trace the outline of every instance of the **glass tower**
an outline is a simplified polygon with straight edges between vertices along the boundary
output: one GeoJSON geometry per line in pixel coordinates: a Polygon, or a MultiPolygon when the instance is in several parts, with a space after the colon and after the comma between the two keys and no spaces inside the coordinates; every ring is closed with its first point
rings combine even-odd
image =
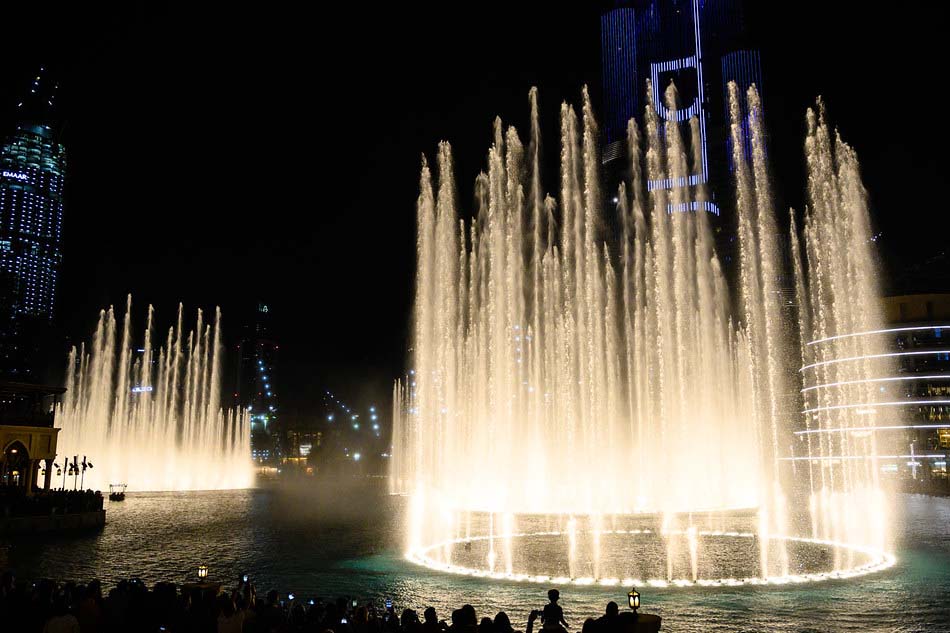
{"type": "Polygon", "coordinates": [[[49,327],[53,319],[58,279],[62,258],[62,242],[63,192],[66,163],[65,151],[50,126],[56,86],[45,80],[42,70],[31,82],[30,94],[18,104],[16,129],[4,142],[0,151],[0,372],[13,377],[29,378],[37,372],[30,366],[44,329],[49,327]]]}
{"type": "MultiPolygon", "coordinates": [[[[688,141],[688,120],[695,115],[700,124],[701,164],[694,165],[689,182],[675,183],[668,181],[648,182],[648,188],[662,188],[707,186],[712,199],[704,205],[705,211],[719,216],[728,197],[732,166],[728,114],[728,83],[734,80],[742,94],[754,83],[761,94],[763,88],[760,53],[751,40],[742,0],[635,0],[616,3],[601,15],[601,42],[605,115],[603,159],[610,181],[620,181],[620,165],[626,163],[626,127],[629,120],[636,117],[641,124],[647,101],[647,79],[655,86],[657,115],[666,122],[674,115],[664,105],[663,92],[671,82],[675,83],[679,96],[679,107],[675,115],[688,141]]],[[[746,151],[752,151],[745,133],[746,151]]],[[[696,210],[698,203],[685,210],[696,210]]]]}

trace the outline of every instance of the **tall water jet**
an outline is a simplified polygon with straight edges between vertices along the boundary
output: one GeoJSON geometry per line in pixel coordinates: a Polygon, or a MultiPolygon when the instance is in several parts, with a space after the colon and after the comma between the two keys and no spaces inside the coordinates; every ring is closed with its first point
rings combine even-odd
{"type": "Polygon", "coordinates": [[[216,310],[213,326],[206,323],[199,309],[195,330],[186,333],[183,327],[183,308],[179,306],[176,325],[169,328],[164,347],[152,347],[153,309],[149,305],[141,347],[133,348],[130,295],[118,339],[114,309],[102,310],[90,347],[73,348],[69,356],[64,400],[57,408],[56,420],[62,428],[57,446],[60,456],[86,456],[95,466],[84,474],[85,487],[101,490],[118,483],[127,484],[130,490],[149,491],[244,488],[253,485],[253,470],[250,458],[250,427],[247,411],[221,409],[221,312],[216,310]]]}
{"type": "MultiPolygon", "coordinates": [[[[476,209],[469,224],[458,216],[450,146],[439,144],[436,176],[423,160],[418,203],[417,267],[409,376],[394,385],[393,492],[410,495],[406,551],[410,559],[439,569],[495,577],[611,584],[634,579],[634,571],[657,585],[778,581],[871,571],[894,562],[886,550],[886,513],[876,474],[874,442],[829,437],[800,451],[794,432],[802,427],[798,403],[804,399],[805,427],[851,424],[826,381],[847,373],[857,382],[881,369],[868,362],[814,364],[831,346],[820,342],[842,328],[871,327],[880,317],[869,246],[843,247],[871,233],[853,151],[831,137],[822,118],[810,113],[808,147],[810,209],[806,214],[803,256],[796,231],[790,237],[798,289],[800,346],[780,301],[779,280],[786,266],[766,165],[761,105],[754,86],[744,98],[731,86],[732,136],[751,130],[750,143],[733,138],[738,254],[732,295],[702,202],[710,197],[694,176],[700,167],[699,122],[692,120],[686,137],[677,123],[677,96],[672,84],[663,94],[665,121],[650,86],[644,129],[629,121],[630,171],[610,205],[600,191],[597,124],[585,89],[580,117],[568,103],[561,106],[560,194],[557,201],[541,193],[537,92],[530,91],[531,131],[527,157],[517,132],[497,121],[485,171],[476,178],[476,209]],[[835,449],[866,459],[843,465],[835,449]],[[833,549],[834,565],[818,564],[828,556],[821,548],[833,549]],[[815,375],[820,386],[814,395],[807,386],[815,375]]],[[[863,403],[871,407],[879,395],[865,389],[863,403]]]]}

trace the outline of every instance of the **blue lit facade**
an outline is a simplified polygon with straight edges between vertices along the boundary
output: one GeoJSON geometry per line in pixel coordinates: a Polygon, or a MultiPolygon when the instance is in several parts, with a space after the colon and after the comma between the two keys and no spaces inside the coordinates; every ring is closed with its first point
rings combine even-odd
{"type": "MultiPolygon", "coordinates": [[[[641,124],[647,102],[647,80],[657,87],[656,112],[664,122],[674,116],[663,104],[662,92],[672,81],[677,86],[680,102],[675,118],[684,128],[684,139],[689,143],[688,122],[695,115],[700,127],[700,164],[693,165],[693,174],[682,182],[666,180],[648,182],[649,189],[706,186],[711,193],[711,201],[687,203],[686,208],[670,211],[695,211],[702,205],[706,211],[718,216],[730,190],[731,153],[728,116],[728,82],[735,81],[742,94],[754,83],[761,94],[763,89],[760,53],[750,40],[742,0],[643,0],[617,3],[602,14],[601,25],[605,122],[603,159],[610,181],[619,181],[620,165],[626,163],[626,130],[628,120],[636,117],[641,124]]],[[[743,135],[747,152],[751,150],[747,129],[743,135]]]]}
{"type": "Polygon", "coordinates": [[[59,273],[62,261],[62,229],[66,156],[64,148],[58,141],[54,130],[49,124],[55,86],[47,87],[39,74],[32,83],[29,97],[19,103],[18,113],[21,119],[0,150],[0,367],[4,374],[27,378],[31,376],[30,359],[38,339],[53,321],[59,273]]]}

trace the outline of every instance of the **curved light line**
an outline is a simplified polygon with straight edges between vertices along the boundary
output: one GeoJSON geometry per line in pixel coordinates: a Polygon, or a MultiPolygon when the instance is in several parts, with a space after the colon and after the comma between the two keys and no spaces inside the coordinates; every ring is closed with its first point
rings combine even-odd
{"type": "Polygon", "coordinates": [[[907,455],[855,455],[833,456],[807,456],[785,457],[779,458],[779,461],[818,461],[841,460],[874,459],[931,459],[946,458],[945,454],[909,454],[907,455]]]}
{"type": "Polygon", "coordinates": [[[950,354],[950,350],[930,350],[926,351],[897,352],[850,357],[828,360],[810,364],[802,367],[799,371],[803,371],[815,367],[852,361],[879,358],[905,356],[926,355],[941,354],[945,353],[950,354]]]}
{"type": "Polygon", "coordinates": [[[936,400],[914,400],[887,402],[836,405],[832,405],[802,410],[804,414],[830,410],[836,410],[858,408],[869,408],[891,406],[924,405],[950,404],[950,399],[938,399],[936,400]]]}
{"type": "Polygon", "coordinates": [[[807,387],[801,390],[802,393],[813,390],[824,388],[838,387],[846,385],[857,384],[881,382],[921,380],[950,380],[950,374],[941,374],[937,375],[918,375],[898,377],[873,378],[858,380],[842,381],[831,383],[826,383],[807,387]]]}
{"type": "Polygon", "coordinates": [[[917,425],[894,425],[876,426],[854,427],[840,427],[828,429],[812,429],[797,431],[794,432],[795,435],[802,435],[822,433],[850,432],[855,431],[859,432],[866,431],[894,430],[913,429],[929,429],[950,428],[950,423],[945,424],[917,425]]]}
{"type": "Polygon", "coordinates": [[[823,338],[808,342],[807,345],[813,345],[844,338],[895,332],[932,330],[950,328],[950,325],[936,325],[934,326],[920,326],[883,329],[844,334],[823,338]]]}
{"type": "MultiPolygon", "coordinates": [[[[433,559],[429,553],[448,546],[497,538],[518,538],[563,535],[562,531],[528,533],[513,533],[456,538],[428,545],[419,546],[406,552],[405,557],[411,562],[436,571],[487,579],[519,582],[611,586],[619,584],[626,586],[647,585],[658,588],[709,586],[776,585],[795,584],[836,579],[846,579],[884,570],[893,566],[897,559],[893,554],[873,547],[828,540],[780,535],[769,535],[768,540],[806,543],[847,550],[863,554],[871,558],[868,562],[848,569],[781,576],[707,579],[668,579],[596,578],[590,577],[574,578],[518,573],[495,572],[491,570],[466,567],[433,559]]],[[[755,538],[755,533],[703,530],[696,533],[701,536],[711,537],[755,538]]],[[[651,534],[651,530],[601,530],[596,534],[651,534]]],[[[674,530],[665,534],[685,534],[684,530],[674,530]]]]}

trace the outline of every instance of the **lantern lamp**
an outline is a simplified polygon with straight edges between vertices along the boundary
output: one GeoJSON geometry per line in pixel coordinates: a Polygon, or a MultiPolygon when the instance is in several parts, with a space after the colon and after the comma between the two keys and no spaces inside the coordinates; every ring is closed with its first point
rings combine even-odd
{"type": "Polygon", "coordinates": [[[637,611],[640,606],[640,594],[634,587],[628,594],[628,603],[630,608],[635,612],[637,611]]]}

